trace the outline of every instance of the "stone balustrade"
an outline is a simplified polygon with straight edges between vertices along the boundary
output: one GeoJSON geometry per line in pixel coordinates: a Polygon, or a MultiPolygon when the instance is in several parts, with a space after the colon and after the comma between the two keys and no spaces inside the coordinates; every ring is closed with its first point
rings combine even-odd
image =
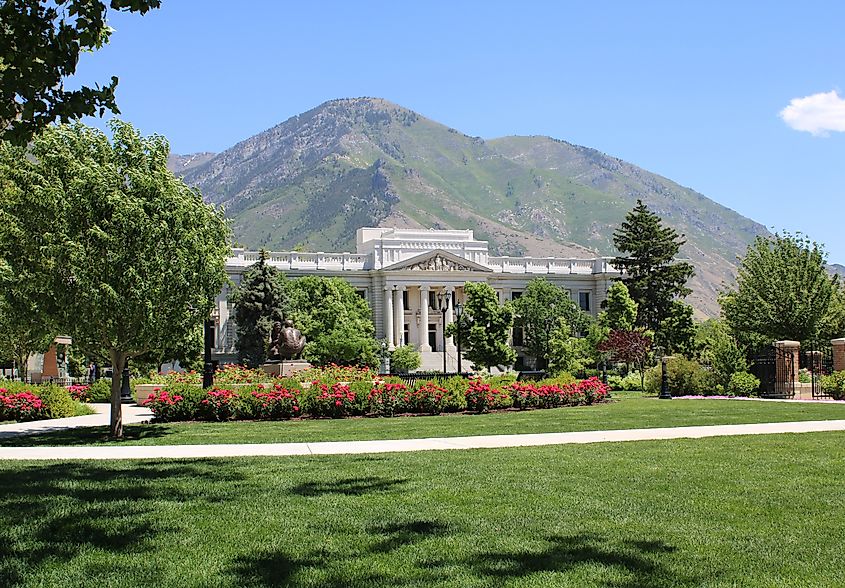
{"type": "MultiPolygon", "coordinates": [[[[370,269],[370,255],[354,253],[292,252],[268,252],[268,263],[275,268],[282,270],[298,270],[349,271],[370,269]]],[[[234,268],[247,267],[257,262],[259,258],[259,253],[255,251],[246,251],[242,249],[233,249],[232,255],[227,261],[227,266],[234,268]]]]}

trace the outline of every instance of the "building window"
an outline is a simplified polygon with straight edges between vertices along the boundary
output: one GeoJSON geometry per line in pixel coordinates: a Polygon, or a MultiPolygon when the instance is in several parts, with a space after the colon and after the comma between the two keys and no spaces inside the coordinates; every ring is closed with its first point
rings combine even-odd
{"type": "Polygon", "coordinates": [[[406,323],[403,326],[403,345],[408,345],[410,339],[409,334],[409,325],[410,324],[406,323]]]}
{"type": "Polygon", "coordinates": [[[511,300],[514,301],[518,299],[522,296],[523,292],[521,291],[512,291],[511,296],[511,300]]]}
{"type": "Polygon", "coordinates": [[[514,347],[522,347],[524,344],[524,332],[523,327],[519,326],[514,326],[512,330],[512,343],[514,347]]]}
{"type": "Polygon", "coordinates": [[[404,290],[402,293],[403,309],[407,311],[409,308],[409,298],[408,294],[409,294],[407,290],[404,290]]]}
{"type": "Polygon", "coordinates": [[[428,301],[429,303],[429,308],[433,309],[437,309],[437,304],[436,295],[435,291],[431,290],[433,291],[429,291],[428,301]]]}
{"type": "Polygon", "coordinates": [[[365,289],[357,289],[356,292],[360,298],[364,299],[362,300],[367,300],[367,293],[365,289]]]}
{"type": "Polygon", "coordinates": [[[581,309],[586,312],[591,312],[591,305],[590,292],[579,292],[579,305],[581,309]]]}

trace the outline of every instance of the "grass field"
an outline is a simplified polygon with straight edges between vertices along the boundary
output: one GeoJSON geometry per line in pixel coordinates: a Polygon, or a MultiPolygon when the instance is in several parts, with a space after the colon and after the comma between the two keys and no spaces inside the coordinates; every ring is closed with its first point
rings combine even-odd
{"type": "MultiPolygon", "coordinates": [[[[445,415],[433,417],[363,418],[336,420],[312,420],[277,422],[182,423],[126,425],[124,444],[192,444],[302,442],[349,440],[398,439],[479,435],[532,433],[706,425],[836,419],[845,419],[845,403],[790,403],[722,400],[682,400],[662,401],[655,398],[624,397],[617,401],[601,405],[520,412],[505,412],[482,415],[445,415]]],[[[108,444],[107,429],[103,427],[71,430],[35,436],[0,440],[2,446],[108,444]]]]}
{"type": "Polygon", "coordinates": [[[804,434],[385,455],[138,462],[0,463],[0,585],[7,587],[65,586],[250,587],[508,587],[823,587],[845,586],[845,433],[804,434]]]}

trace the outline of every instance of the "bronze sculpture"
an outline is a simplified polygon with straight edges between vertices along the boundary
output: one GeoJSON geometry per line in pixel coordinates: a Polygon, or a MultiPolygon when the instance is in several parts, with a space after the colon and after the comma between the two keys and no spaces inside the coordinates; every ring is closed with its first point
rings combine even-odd
{"type": "Polygon", "coordinates": [[[292,320],[284,320],[284,327],[280,321],[275,321],[271,337],[268,359],[272,361],[280,361],[296,359],[300,356],[306,343],[306,339],[299,330],[294,327],[292,320]]]}

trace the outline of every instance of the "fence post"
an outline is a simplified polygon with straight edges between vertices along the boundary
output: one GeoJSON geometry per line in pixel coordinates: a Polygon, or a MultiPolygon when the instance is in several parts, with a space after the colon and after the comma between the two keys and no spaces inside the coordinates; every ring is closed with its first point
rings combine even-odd
{"type": "Polygon", "coordinates": [[[833,371],[845,371],[845,338],[831,339],[833,371]]]}

